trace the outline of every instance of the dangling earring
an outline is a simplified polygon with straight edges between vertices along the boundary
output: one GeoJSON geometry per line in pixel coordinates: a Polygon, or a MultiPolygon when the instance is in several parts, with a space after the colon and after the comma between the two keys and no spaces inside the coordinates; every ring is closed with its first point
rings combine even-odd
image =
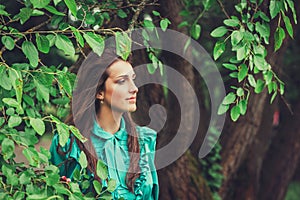
{"type": "Polygon", "coordinates": [[[103,104],[104,103],[104,99],[100,99],[100,103],[103,104]]]}

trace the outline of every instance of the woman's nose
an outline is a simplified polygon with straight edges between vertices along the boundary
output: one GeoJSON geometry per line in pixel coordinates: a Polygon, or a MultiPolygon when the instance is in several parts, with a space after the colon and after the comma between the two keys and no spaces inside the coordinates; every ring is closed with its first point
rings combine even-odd
{"type": "Polygon", "coordinates": [[[133,80],[131,80],[131,83],[129,92],[132,93],[137,93],[138,91],[138,89],[133,80]]]}

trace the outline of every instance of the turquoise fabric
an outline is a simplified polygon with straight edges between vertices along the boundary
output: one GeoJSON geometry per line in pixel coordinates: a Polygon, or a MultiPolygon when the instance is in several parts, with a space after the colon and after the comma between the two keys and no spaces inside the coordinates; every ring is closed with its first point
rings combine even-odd
{"type": "MultiPolygon", "coordinates": [[[[158,179],[154,163],[156,140],[156,132],[150,128],[137,126],[137,130],[139,134],[140,152],[140,163],[141,172],[140,177],[135,181],[134,193],[130,192],[127,187],[125,181],[126,174],[128,170],[130,160],[129,157],[127,141],[128,135],[123,118],[122,118],[119,131],[114,134],[106,133],[95,121],[91,137],[91,141],[95,148],[98,158],[104,161],[108,165],[109,178],[115,179],[117,183],[117,187],[113,194],[114,199],[118,199],[122,197],[129,200],[133,199],[140,200],[140,199],[147,200],[157,200],[159,192],[158,179]]],[[[58,165],[68,159],[73,159],[73,162],[68,162],[68,166],[64,165],[60,166],[61,175],[64,175],[72,179],[73,172],[76,168],[80,168],[78,161],[80,150],[75,141],[73,144],[71,152],[64,157],[57,153],[56,148],[58,144],[58,135],[56,134],[53,139],[50,149],[51,155],[52,155],[51,160],[53,164],[58,165]]],[[[63,147],[63,151],[67,150],[70,143],[70,139],[65,147],[63,147]]]]}

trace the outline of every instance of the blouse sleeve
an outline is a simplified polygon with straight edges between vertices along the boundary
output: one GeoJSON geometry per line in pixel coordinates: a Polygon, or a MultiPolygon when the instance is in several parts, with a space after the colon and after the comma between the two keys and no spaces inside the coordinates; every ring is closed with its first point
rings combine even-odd
{"type": "Polygon", "coordinates": [[[60,176],[65,176],[69,178],[73,178],[73,173],[76,168],[80,169],[80,165],[78,163],[78,159],[80,154],[80,150],[76,142],[75,141],[71,142],[71,136],[65,146],[61,147],[59,145],[59,135],[55,134],[52,140],[52,142],[49,150],[51,154],[50,162],[54,165],[58,166],[60,171],[60,176]],[[60,154],[58,151],[59,149],[61,152],[60,154]]]}
{"type": "MultiPolygon", "coordinates": [[[[152,181],[152,190],[151,195],[153,196],[148,199],[153,199],[157,200],[159,195],[158,178],[154,162],[155,158],[156,144],[157,132],[147,127],[138,127],[138,131],[140,136],[141,156],[141,159],[140,164],[142,175],[141,173],[140,179],[136,181],[138,187],[135,188],[138,190],[143,188],[143,184],[148,184],[146,179],[147,175],[145,174],[150,174],[152,181]]],[[[140,191],[135,191],[137,196],[139,192],[140,191]]]]}

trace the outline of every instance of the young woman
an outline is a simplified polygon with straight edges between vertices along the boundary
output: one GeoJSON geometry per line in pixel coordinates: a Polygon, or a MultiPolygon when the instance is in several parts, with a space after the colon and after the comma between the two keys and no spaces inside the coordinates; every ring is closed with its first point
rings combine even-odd
{"type": "Polygon", "coordinates": [[[130,63],[121,59],[111,50],[106,50],[100,57],[94,53],[90,53],[81,66],[77,76],[76,88],[73,94],[72,105],[72,114],[66,122],[75,125],[88,140],[84,144],[72,135],[65,146],[60,146],[58,133],[54,137],[50,149],[52,163],[60,167],[60,175],[72,179],[74,170],[80,168],[78,160],[81,150],[86,154],[88,162],[88,169],[91,175],[96,179],[100,180],[96,173],[96,166],[98,159],[102,160],[108,167],[108,177],[117,181],[117,185],[116,189],[113,193],[113,199],[118,199],[122,197],[125,199],[146,199],[144,200],[158,199],[158,180],[156,170],[154,164],[154,157],[156,142],[156,132],[149,128],[135,125],[130,116],[130,112],[136,111],[136,100],[138,89],[134,82],[136,75],[130,63]]]}

